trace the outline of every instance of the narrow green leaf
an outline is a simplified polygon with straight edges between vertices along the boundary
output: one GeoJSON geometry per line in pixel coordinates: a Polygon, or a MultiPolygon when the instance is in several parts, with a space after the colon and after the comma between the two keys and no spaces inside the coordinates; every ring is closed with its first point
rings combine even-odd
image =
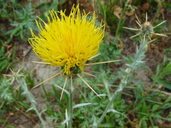
{"type": "Polygon", "coordinates": [[[9,123],[9,121],[2,119],[0,119],[0,122],[5,123],[9,123]]]}
{"type": "Polygon", "coordinates": [[[114,127],[114,124],[110,123],[106,123],[104,124],[100,124],[99,127],[103,127],[110,128],[114,127]]]}
{"type": "Polygon", "coordinates": [[[51,5],[51,3],[44,3],[42,4],[41,4],[34,9],[45,9],[51,5]]]}
{"type": "Polygon", "coordinates": [[[104,11],[103,6],[100,1],[101,0],[97,0],[98,4],[99,4],[102,15],[104,18],[104,11]]]}
{"type": "Polygon", "coordinates": [[[162,79],[158,79],[156,82],[159,84],[163,85],[164,87],[171,90],[171,82],[169,81],[164,80],[162,79]]]}

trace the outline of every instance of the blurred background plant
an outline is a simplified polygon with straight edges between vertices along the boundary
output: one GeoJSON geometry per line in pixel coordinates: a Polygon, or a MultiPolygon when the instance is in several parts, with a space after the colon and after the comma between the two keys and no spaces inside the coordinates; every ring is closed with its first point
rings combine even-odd
{"type": "Polygon", "coordinates": [[[40,10],[38,9],[44,9],[45,10],[43,14],[40,15],[40,18],[43,20],[48,20],[46,18],[46,14],[49,15],[49,10],[54,9],[52,10],[58,11],[58,6],[62,6],[61,10],[62,8],[64,11],[64,6],[63,8],[64,3],[68,0],[54,0],[50,2],[47,0],[42,0],[45,1],[34,9],[40,10]]]}
{"type": "Polygon", "coordinates": [[[34,16],[34,13],[33,8],[31,3],[30,3],[24,8],[21,9],[23,10],[14,10],[14,16],[15,20],[10,24],[14,29],[10,30],[5,33],[7,36],[9,33],[10,37],[7,41],[8,44],[12,39],[15,34],[16,37],[20,37],[20,39],[21,39],[25,42],[27,41],[27,37],[29,37],[31,33],[30,32],[30,28],[34,28],[34,30],[36,29],[36,25],[35,22],[36,16],[34,16]]]}

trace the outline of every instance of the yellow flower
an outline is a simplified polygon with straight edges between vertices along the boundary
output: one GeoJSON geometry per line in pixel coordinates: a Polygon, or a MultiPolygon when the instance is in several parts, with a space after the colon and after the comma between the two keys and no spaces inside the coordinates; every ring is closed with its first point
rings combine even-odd
{"type": "Polygon", "coordinates": [[[73,7],[69,16],[66,16],[64,12],[62,11],[59,12],[61,17],[60,19],[57,14],[58,13],[53,10],[50,11],[50,17],[47,16],[48,20],[49,23],[47,25],[42,19],[38,18],[42,21],[44,25],[42,28],[41,24],[36,21],[38,27],[40,31],[39,35],[35,36],[31,29],[32,37],[33,38],[29,38],[29,42],[33,48],[33,50],[37,55],[38,57],[46,62],[50,63],[51,66],[61,66],[63,70],[63,73],[67,75],[70,74],[71,68],[75,67],[79,67],[83,72],[84,66],[84,64],[93,57],[98,55],[98,53],[99,47],[103,40],[104,36],[104,29],[102,29],[103,25],[99,27],[95,25],[95,14],[94,12],[93,19],[86,20],[88,14],[85,13],[85,11],[82,15],[80,12],[79,6],[77,4],[76,8],[73,7]]]}

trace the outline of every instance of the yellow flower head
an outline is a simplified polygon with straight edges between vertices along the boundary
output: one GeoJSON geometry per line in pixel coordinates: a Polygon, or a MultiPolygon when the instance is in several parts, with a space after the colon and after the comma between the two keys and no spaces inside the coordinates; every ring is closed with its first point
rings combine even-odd
{"type": "Polygon", "coordinates": [[[37,55],[38,57],[46,62],[47,62],[54,66],[61,66],[64,72],[63,73],[67,75],[70,74],[71,68],[78,67],[83,71],[84,67],[84,63],[85,63],[93,57],[98,55],[99,46],[102,41],[104,37],[104,29],[101,28],[104,26],[97,27],[95,24],[95,14],[94,12],[93,19],[86,20],[87,14],[84,12],[81,16],[80,10],[78,4],[75,9],[74,7],[73,7],[69,16],[66,16],[64,12],[62,11],[59,12],[61,17],[60,19],[57,14],[54,10],[50,10],[50,17],[47,16],[48,20],[49,23],[47,24],[42,20],[44,27],[40,26],[42,25],[36,21],[38,27],[40,31],[39,35],[35,36],[31,29],[32,37],[33,38],[29,38],[29,42],[33,48],[33,50],[37,55]]]}

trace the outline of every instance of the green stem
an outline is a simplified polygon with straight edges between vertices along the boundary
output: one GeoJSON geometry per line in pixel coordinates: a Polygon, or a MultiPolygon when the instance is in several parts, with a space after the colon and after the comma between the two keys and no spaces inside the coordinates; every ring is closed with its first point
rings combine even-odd
{"type": "Polygon", "coordinates": [[[153,118],[149,117],[150,123],[151,121],[152,128],[154,128],[154,124],[152,119],[153,118]]]}
{"type": "MultiPolygon", "coordinates": [[[[73,99],[73,91],[71,86],[70,89],[69,94],[70,92],[69,99],[69,115],[68,128],[72,128],[72,123],[73,111],[73,107],[72,103],[73,99]]],[[[71,83],[73,82],[71,81],[70,81],[71,83]]]]}
{"type": "Polygon", "coordinates": [[[120,92],[124,89],[123,88],[122,86],[127,84],[127,81],[124,81],[128,79],[128,75],[127,73],[121,82],[120,86],[118,88],[115,92],[110,100],[110,101],[107,106],[105,110],[97,123],[96,127],[95,125],[94,128],[98,128],[98,127],[106,115],[108,111],[109,109],[110,111],[110,108],[113,103],[113,102],[116,98],[119,92],[120,92]]]}
{"type": "Polygon", "coordinates": [[[146,44],[147,44],[147,40],[145,39],[141,39],[141,42],[140,49],[138,50],[134,60],[130,66],[129,64],[129,68],[125,71],[125,75],[124,75],[122,80],[121,83],[120,83],[118,88],[113,95],[108,104],[105,110],[99,120],[96,125],[93,126],[93,128],[98,128],[98,127],[103,120],[107,113],[109,112],[112,105],[117,96],[118,93],[122,91],[127,84],[132,73],[136,68],[138,64],[143,63],[141,62],[145,56],[144,53],[146,52],[147,48],[145,48],[146,44]]]}
{"type": "Polygon", "coordinates": [[[27,85],[24,79],[22,78],[23,79],[18,78],[20,79],[17,78],[17,80],[19,84],[23,89],[29,99],[31,103],[31,108],[35,111],[39,118],[42,124],[42,128],[46,128],[46,126],[43,119],[42,119],[40,111],[39,113],[36,107],[35,102],[33,95],[28,91],[27,85]]]}
{"type": "MultiPolygon", "coordinates": [[[[35,109],[35,111],[39,118],[42,124],[42,128],[46,128],[46,126],[41,116],[41,112],[40,114],[37,109],[35,109]]],[[[32,103],[34,109],[35,108],[36,108],[36,107],[34,103],[32,103]]]]}

